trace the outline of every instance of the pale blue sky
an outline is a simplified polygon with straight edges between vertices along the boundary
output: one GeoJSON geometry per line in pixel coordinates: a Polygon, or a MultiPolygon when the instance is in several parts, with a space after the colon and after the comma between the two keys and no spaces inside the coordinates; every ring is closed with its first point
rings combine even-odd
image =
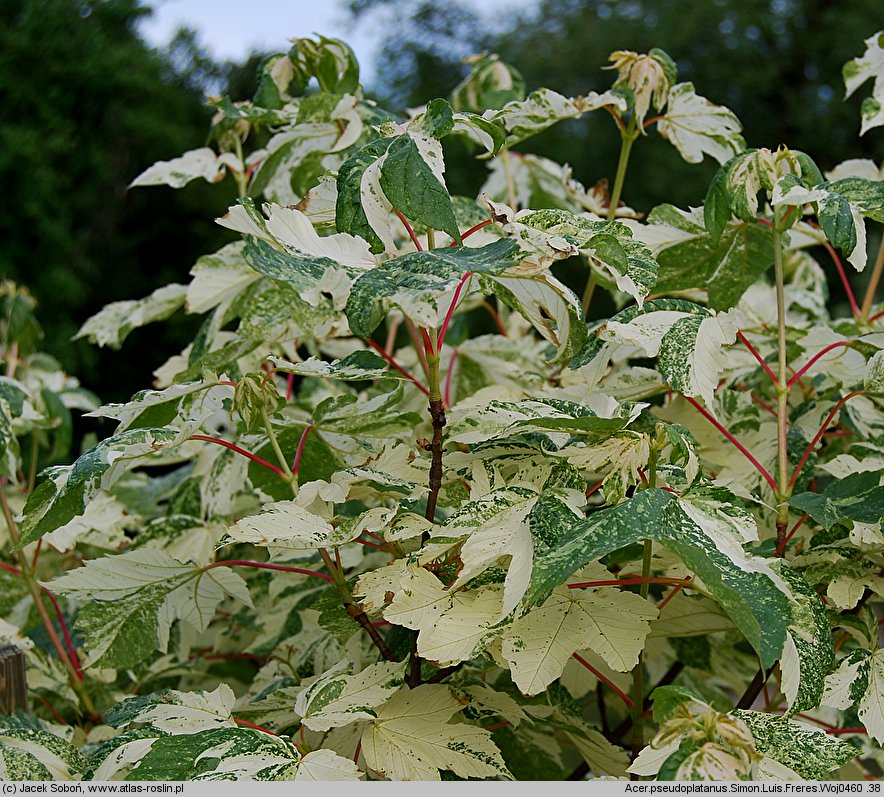
{"type": "MultiPolygon", "coordinates": [[[[360,63],[363,82],[369,82],[372,74],[370,59],[374,49],[374,39],[379,33],[369,25],[361,26],[358,35],[347,22],[347,16],[338,0],[215,0],[142,0],[142,4],[153,9],[155,13],[142,23],[141,30],[147,41],[156,46],[163,46],[180,26],[185,25],[197,29],[200,41],[216,59],[241,60],[254,50],[287,49],[288,39],[319,34],[342,39],[352,47],[360,63]]],[[[468,0],[476,9],[496,15],[535,4],[536,0],[468,0]]]]}

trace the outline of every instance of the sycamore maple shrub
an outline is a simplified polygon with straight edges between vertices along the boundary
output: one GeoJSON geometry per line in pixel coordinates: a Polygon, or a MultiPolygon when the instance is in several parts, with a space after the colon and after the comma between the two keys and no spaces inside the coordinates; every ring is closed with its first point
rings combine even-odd
{"type": "MultiPolygon", "coordinates": [[[[879,166],[865,160],[818,165],[798,149],[748,149],[735,114],[699,95],[664,51],[612,53],[612,89],[569,98],[545,88],[528,94],[517,71],[486,53],[451,94],[397,119],[363,97],[353,53],[343,42],[319,37],[265,60],[254,102],[217,100],[210,145],[145,170],[134,186],[235,179],[241,199],[218,222],[242,237],[196,262],[191,282],[111,305],[84,323],[79,335],[118,348],[132,329],[182,311],[206,317],[193,343],[155,372],[153,386],[123,404],[101,405],[36,350],[27,292],[5,285],[0,392],[2,506],[6,524],[0,635],[26,653],[32,712],[0,717],[0,774],[7,779],[367,780],[651,778],[668,779],[864,779],[884,768],[884,651],[878,648],[884,538],[884,327],[874,297],[884,258],[879,249],[864,301],[854,299],[844,269],[867,267],[867,222],[884,222],[884,184],[879,166]],[[655,129],[692,164],[711,157],[721,165],[700,208],[661,206],[641,215],[620,200],[630,154],[655,129]],[[523,142],[552,124],[607,113],[623,142],[609,196],[604,179],[586,189],[565,166],[529,153],[523,142]],[[479,197],[451,196],[444,181],[443,141],[466,137],[486,178],[479,197]],[[72,409],[117,422],[112,435],[62,466],[72,409]],[[834,261],[851,304],[850,317],[831,316],[822,259],[834,261]],[[565,259],[584,267],[577,294],[555,274],[565,259]],[[611,318],[593,318],[592,297],[604,289],[619,309],[611,318]]],[[[879,33],[844,71],[848,95],[873,78],[860,133],[884,124],[884,51],[879,33]]]]}

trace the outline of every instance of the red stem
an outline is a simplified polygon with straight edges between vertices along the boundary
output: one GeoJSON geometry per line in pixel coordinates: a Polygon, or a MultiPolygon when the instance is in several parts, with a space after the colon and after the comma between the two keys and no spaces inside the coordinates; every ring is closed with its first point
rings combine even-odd
{"type": "Polygon", "coordinates": [[[840,259],[830,242],[824,239],[823,244],[829,253],[835,265],[849,301],[854,317],[859,318],[861,313],[840,259]]]}
{"type": "Polygon", "coordinates": [[[683,583],[676,586],[657,606],[658,612],[662,611],[663,607],[677,595],[691,580],[692,576],[685,578],[683,583]]]}
{"type": "Polygon", "coordinates": [[[452,301],[448,309],[438,336],[437,343],[437,349],[441,351],[445,336],[455,308],[458,302],[462,288],[467,281],[472,276],[472,272],[466,272],[455,290],[452,301]]]}
{"type": "Polygon", "coordinates": [[[808,371],[813,365],[816,362],[827,353],[832,350],[839,347],[846,347],[851,345],[854,341],[843,341],[828,345],[811,358],[808,362],[789,379],[787,386],[790,387],[808,371]]]}
{"type": "Polygon", "coordinates": [[[703,407],[693,398],[685,395],[684,398],[690,403],[711,423],[751,462],[772,488],[776,494],[779,492],[776,482],[770,474],[746,448],[719,422],[703,407]]]}
{"type": "Polygon", "coordinates": [[[423,344],[425,353],[427,357],[435,357],[435,351],[432,342],[426,329],[420,326],[419,331],[423,344]]]}
{"type": "Polygon", "coordinates": [[[236,717],[233,718],[236,723],[252,729],[258,730],[273,736],[279,736],[275,733],[266,728],[243,719],[236,717]]]}
{"type": "MultiPolygon", "coordinates": [[[[481,229],[491,224],[494,221],[491,219],[487,219],[473,226],[461,235],[461,241],[481,229]]],[[[453,247],[459,245],[459,241],[454,241],[448,246],[453,247]]]]}
{"type": "Polygon", "coordinates": [[[290,401],[293,394],[294,388],[294,382],[295,374],[292,372],[287,375],[286,402],[290,401]]]}
{"type": "Polygon", "coordinates": [[[4,563],[0,563],[0,569],[2,569],[12,573],[16,575],[21,576],[22,574],[21,570],[10,565],[4,563]]]}
{"type": "Polygon", "coordinates": [[[35,695],[59,724],[65,725],[69,724],[54,708],[48,700],[42,695],[35,695]]]}
{"type": "Polygon", "coordinates": [[[267,468],[276,473],[283,478],[288,479],[287,475],[278,467],[234,444],[216,437],[194,434],[191,439],[215,443],[234,451],[267,468]]]}
{"type": "Polygon", "coordinates": [[[298,474],[299,467],[307,437],[310,432],[314,428],[311,424],[305,427],[302,433],[297,447],[295,456],[291,468],[294,477],[298,474]]]}
{"type": "Polygon", "coordinates": [[[753,401],[759,406],[775,417],[777,417],[777,413],[775,409],[761,399],[752,392],[750,395],[753,401]]]}
{"type": "Polygon", "coordinates": [[[834,735],[855,734],[867,734],[868,732],[865,728],[859,727],[855,727],[851,728],[835,728],[827,729],[826,733],[834,735]]]}
{"type": "Polygon", "coordinates": [[[868,319],[869,324],[870,323],[884,316],[884,311],[875,314],[868,319]]]}
{"type": "Polygon", "coordinates": [[[495,323],[500,333],[504,337],[508,337],[508,332],[497,311],[488,301],[483,301],[482,306],[488,311],[495,323]]]}
{"type": "Polygon", "coordinates": [[[417,386],[425,395],[429,396],[429,390],[425,387],[410,373],[396,362],[394,358],[381,346],[371,339],[367,339],[366,342],[391,365],[417,386]]]}
{"type": "Polygon", "coordinates": [[[394,212],[400,220],[408,233],[418,252],[419,251],[423,251],[423,248],[413,229],[403,214],[398,210],[394,208],[394,212]]]}
{"type": "Polygon", "coordinates": [[[619,130],[622,134],[625,130],[625,126],[620,115],[610,106],[603,106],[606,111],[611,115],[615,122],[619,130]]]}
{"type": "Polygon", "coordinates": [[[42,545],[42,538],[37,541],[31,563],[30,567],[33,572],[36,568],[37,561],[41,551],[42,545]]]}
{"type": "Polygon", "coordinates": [[[78,657],[59,605],[54,595],[46,588],[41,586],[41,588],[47,596],[54,607],[63,636],[68,653],[77,675],[81,681],[85,680],[78,657]]]}
{"type": "Polygon", "coordinates": [[[373,548],[384,552],[389,553],[389,550],[386,546],[367,541],[357,537],[354,541],[368,547],[372,547],[373,548]]]}
{"type": "MultiPolygon", "coordinates": [[[[47,595],[55,610],[58,622],[62,632],[67,650],[72,664],[79,679],[83,681],[84,677],[79,660],[61,610],[59,605],[55,597],[51,591],[43,585],[39,585],[41,590],[47,595]]],[[[22,571],[19,569],[4,563],[0,563],[0,569],[10,572],[20,577],[24,577],[22,571]]]]}
{"type": "Polygon", "coordinates": [[[737,331],[737,336],[745,345],[759,363],[770,378],[776,387],[778,384],[778,379],[774,373],[757,350],[741,331],[737,331]]]}
{"type": "Polygon", "coordinates": [[[599,489],[603,484],[603,480],[602,480],[589,487],[584,494],[588,497],[599,489]]]}
{"type": "Polygon", "coordinates": [[[808,519],[809,516],[806,512],[794,525],[777,548],[774,555],[778,557],[782,556],[784,550],[787,544],[804,522],[808,519]]]}
{"type": "Polygon", "coordinates": [[[316,577],[331,582],[335,581],[330,575],[308,569],[274,564],[242,560],[224,560],[210,564],[203,569],[206,570],[223,566],[240,566],[302,574],[316,577]]]}
{"type": "Polygon", "coordinates": [[[820,429],[815,436],[806,449],[801,459],[795,469],[787,487],[788,494],[793,488],[797,480],[801,470],[805,464],[817,443],[821,438],[839,410],[848,400],[856,396],[864,393],[864,390],[856,390],[849,393],[836,404],[825,419],[820,429]]]}
{"type": "Polygon", "coordinates": [[[624,702],[631,711],[633,707],[633,701],[618,687],[578,654],[575,651],[572,655],[575,659],[591,672],[602,682],[614,691],[624,702]]]}

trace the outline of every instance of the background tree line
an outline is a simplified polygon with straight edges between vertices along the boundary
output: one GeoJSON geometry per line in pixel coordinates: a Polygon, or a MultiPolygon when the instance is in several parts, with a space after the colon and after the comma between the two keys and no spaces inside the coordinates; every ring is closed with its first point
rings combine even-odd
{"type": "MultiPolygon", "coordinates": [[[[183,190],[151,189],[127,192],[126,185],[148,165],[205,144],[211,114],[205,94],[251,97],[260,52],[241,63],[216,63],[201,46],[195,32],[182,30],[164,51],[153,50],[137,33],[138,20],[151,10],[134,0],[0,0],[0,180],[2,184],[0,275],[30,288],[45,332],[41,345],[105,401],[122,401],[145,385],[145,375],[180,349],[196,320],[180,314],[160,340],[154,331],[134,331],[120,353],[69,340],[86,318],[111,301],[140,298],[169,281],[186,282],[194,260],[230,239],[226,231],[204,220],[222,213],[235,196],[196,181],[183,190]]],[[[805,151],[825,170],[852,156],[884,161],[880,135],[858,139],[860,96],[845,101],[840,68],[862,52],[863,40],[884,26],[879,0],[719,0],[698,4],[689,0],[544,0],[489,15],[463,3],[416,0],[349,0],[351,26],[379,32],[376,65],[368,93],[390,110],[402,112],[421,98],[447,95],[467,71],[462,57],[483,51],[495,52],[519,70],[529,91],[544,85],[569,96],[608,89],[614,76],[605,70],[611,50],[664,49],[679,65],[679,80],[695,82],[700,93],[731,108],[742,121],[748,146],[788,145],[805,151]]],[[[653,136],[638,143],[643,151],[632,161],[623,198],[645,213],[665,198],[684,207],[700,205],[717,163],[688,166],[667,143],[653,136]]],[[[531,151],[570,165],[585,186],[613,176],[620,141],[608,118],[595,114],[554,127],[531,141],[531,151]]],[[[451,170],[446,175],[454,193],[474,194],[482,178],[481,170],[451,170]]],[[[304,35],[294,13],[288,36],[304,35]]],[[[346,32],[320,31],[347,40],[346,32]]]]}

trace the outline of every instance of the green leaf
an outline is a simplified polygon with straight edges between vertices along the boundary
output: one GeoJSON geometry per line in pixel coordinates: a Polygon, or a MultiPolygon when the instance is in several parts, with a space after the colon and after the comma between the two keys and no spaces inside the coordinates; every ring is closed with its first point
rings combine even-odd
{"type": "Polygon", "coordinates": [[[820,225],[831,243],[846,255],[851,255],[857,244],[857,236],[850,203],[846,198],[834,192],[828,192],[824,200],[820,202],[818,217],[820,225]]]}
{"type": "Polygon", "coordinates": [[[452,91],[450,99],[452,107],[458,111],[467,111],[481,113],[488,109],[498,109],[509,102],[524,100],[526,95],[525,81],[518,69],[503,61],[494,53],[484,53],[464,59],[470,66],[470,72],[452,91]]]}
{"type": "Polygon", "coordinates": [[[362,270],[340,264],[329,257],[297,253],[282,252],[272,247],[268,242],[255,238],[249,238],[244,251],[244,258],[255,270],[273,279],[290,285],[303,296],[309,291],[318,287],[329,268],[342,270],[352,277],[358,276],[362,270]]]}
{"type": "Polygon", "coordinates": [[[842,520],[847,519],[862,523],[878,523],[884,516],[884,486],[879,485],[883,471],[860,471],[834,481],[819,493],[802,493],[791,497],[787,502],[797,509],[808,514],[822,526],[829,528],[842,520]]]}
{"type": "Polygon", "coordinates": [[[62,526],[85,511],[86,505],[99,490],[107,490],[136,460],[181,442],[182,434],[178,430],[163,428],[130,429],[105,439],[94,448],[82,455],[70,466],[60,466],[49,468],[43,472],[44,478],[29,496],[25,506],[20,538],[15,551],[35,541],[45,534],[62,526]]]}
{"type": "Polygon", "coordinates": [[[72,339],[76,340],[84,338],[101,347],[107,346],[115,350],[120,348],[124,340],[132,330],[153,322],[167,319],[184,305],[187,289],[185,285],[171,284],[157,289],[147,297],[140,300],[127,300],[115,302],[107,305],[84,323],[72,339]]]}
{"type": "Polygon", "coordinates": [[[700,163],[705,155],[709,155],[722,164],[745,148],[745,141],[741,135],[742,126],[733,112],[726,107],[717,105],[696,94],[692,82],[674,84],[669,91],[666,112],[658,121],[657,128],[660,134],[672,143],[687,163],[700,163]]]}
{"type": "Polygon", "coordinates": [[[234,390],[233,409],[240,417],[244,425],[244,433],[253,433],[264,428],[264,418],[275,414],[286,406],[285,397],[280,394],[275,383],[266,379],[266,375],[254,372],[242,376],[238,379],[234,390]]]}
{"type": "Polygon", "coordinates": [[[787,700],[790,715],[819,706],[823,696],[826,676],[834,666],[835,658],[831,629],[826,608],[813,588],[795,571],[783,564],[775,563],[774,569],[788,584],[795,600],[792,609],[792,618],[781,662],[781,689],[787,700]]]}
{"type": "Polygon", "coordinates": [[[878,222],[884,222],[884,180],[874,180],[856,176],[850,176],[827,182],[820,183],[819,188],[836,193],[846,198],[861,214],[878,222]]]}
{"type": "Polygon", "coordinates": [[[85,759],[80,751],[59,735],[48,730],[48,724],[31,715],[20,713],[13,715],[0,715],[0,775],[6,781],[64,781],[79,780],[86,766],[85,759]]]}
{"type": "Polygon", "coordinates": [[[123,554],[92,560],[52,581],[51,588],[54,593],[70,595],[79,601],[91,600],[80,610],[75,627],[82,632],[91,666],[130,667],[142,661],[155,650],[167,651],[171,626],[176,619],[184,621],[197,632],[204,631],[214,616],[216,607],[229,595],[250,606],[252,601],[244,581],[227,567],[207,569],[190,564],[184,564],[163,551],[141,548],[123,554]]]}
{"type": "Polygon", "coordinates": [[[452,716],[463,709],[463,704],[456,700],[447,687],[442,685],[425,684],[414,689],[403,688],[381,707],[376,718],[362,736],[362,748],[368,767],[391,780],[440,780],[440,770],[450,770],[465,779],[503,778],[512,779],[488,731],[468,724],[448,722],[452,716]]]}
{"type": "Polygon", "coordinates": [[[759,655],[764,666],[771,666],[781,655],[791,614],[788,588],[763,560],[747,555],[731,531],[716,528],[707,520],[702,527],[674,495],[658,489],[647,489],[619,505],[599,511],[573,526],[567,540],[555,549],[535,556],[535,563],[525,600],[526,604],[537,604],[552,590],[584,565],[616,550],[646,539],[653,539],[678,556],[702,581],[708,591],[727,613],[759,655]]]}
{"type": "Polygon", "coordinates": [[[773,263],[772,230],[767,226],[759,223],[727,220],[716,238],[708,232],[695,212],[688,213],[668,204],[656,207],[648,216],[648,227],[636,231],[640,237],[647,229],[647,237],[663,241],[652,246],[659,268],[655,291],[663,294],[699,288],[707,290],[709,307],[720,311],[727,310],[736,305],[744,293],[773,263]]]}
{"type": "Polygon", "coordinates": [[[567,361],[583,347],[587,336],[581,304],[572,291],[550,274],[544,273],[533,276],[520,276],[514,270],[510,273],[482,278],[482,282],[505,304],[528,320],[541,335],[555,347],[555,355],[551,358],[551,362],[567,361]]]}
{"type": "Polygon", "coordinates": [[[453,297],[453,293],[466,273],[486,275],[500,274],[519,261],[519,247],[514,241],[501,239],[479,248],[457,247],[410,253],[394,259],[361,275],[353,284],[345,311],[351,328],[358,337],[368,338],[385,317],[390,307],[398,307],[419,326],[425,327],[441,325],[453,297]]]}
{"type": "Polygon", "coordinates": [[[794,175],[787,175],[777,183],[773,196],[772,203],[778,212],[783,205],[799,208],[809,203],[815,206],[820,226],[826,237],[834,246],[840,249],[857,271],[862,271],[865,267],[867,259],[865,226],[860,210],[843,195],[821,183],[813,187],[809,187],[800,182],[794,175]]]}
{"type": "Polygon", "coordinates": [[[268,358],[276,370],[285,373],[293,373],[301,376],[333,379],[345,381],[370,381],[388,379],[409,380],[406,376],[391,368],[382,357],[368,350],[358,350],[342,358],[327,362],[314,357],[295,363],[273,355],[268,358]]]}
{"type": "Polygon", "coordinates": [[[733,157],[719,168],[708,189],[704,206],[704,218],[706,227],[715,243],[733,215],[743,221],[750,222],[755,220],[759,210],[759,194],[764,194],[764,199],[774,196],[786,185],[789,189],[800,186],[809,189],[822,181],[818,167],[806,154],[781,147],[776,153],[766,149],[749,149],[733,157]]]}
{"type": "Polygon", "coordinates": [[[349,661],[342,661],[315,680],[306,688],[299,691],[293,707],[294,712],[301,717],[304,725],[314,731],[327,731],[334,727],[340,727],[364,719],[374,719],[377,715],[376,709],[385,703],[404,683],[405,662],[383,662],[370,665],[360,672],[351,675],[352,665],[349,661]]]}
{"type": "MultiPolygon", "coordinates": [[[[403,135],[395,139],[390,145],[380,170],[380,185],[390,203],[408,218],[447,233],[455,240],[460,242],[460,234],[448,190],[440,181],[410,135],[403,135]]],[[[435,167],[440,171],[443,165],[439,163],[435,167]]]]}
{"type": "Polygon", "coordinates": [[[409,435],[424,420],[419,414],[411,412],[402,413],[397,411],[404,399],[404,390],[401,383],[397,383],[392,391],[367,397],[359,397],[353,394],[343,394],[326,398],[315,407],[313,413],[313,425],[317,430],[366,438],[400,438],[404,435],[409,435]]]}
{"type": "Polygon", "coordinates": [[[884,124],[884,48],[882,44],[884,32],[880,31],[865,40],[866,51],[863,55],[855,58],[845,64],[842,71],[845,85],[845,98],[849,97],[864,83],[869,79],[874,79],[872,95],[864,100],[862,107],[862,120],[860,136],[870,129],[884,124]]]}
{"type": "Polygon", "coordinates": [[[671,719],[679,706],[685,703],[693,703],[698,707],[706,705],[704,700],[697,694],[687,687],[674,685],[656,687],[651,694],[653,706],[653,719],[655,723],[661,725],[671,719]]]}
{"type": "MultiPolygon", "coordinates": [[[[160,736],[138,760],[136,766],[126,775],[125,780],[136,781],[186,781],[212,779],[209,775],[222,776],[227,762],[234,761],[242,767],[244,757],[251,757],[252,770],[242,773],[248,780],[274,780],[275,771],[285,766],[294,769],[299,759],[296,751],[281,739],[252,729],[226,727],[201,731],[196,733],[160,736]]],[[[234,774],[219,779],[236,779],[234,774]]]]}
{"type": "Polygon", "coordinates": [[[359,86],[359,68],[357,59],[351,47],[345,42],[337,38],[319,35],[316,39],[306,38],[293,39],[293,45],[289,52],[289,57],[295,69],[295,78],[301,90],[306,87],[310,77],[316,78],[323,92],[355,92],[359,86]]]}
{"type": "Polygon", "coordinates": [[[829,773],[856,757],[858,750],[848,743],[818,728],[780,716],[738,709],[730,713],[748,726],[754,737],[756,749],[761,753],[783,764],[809,781],[826,780],[829,773]]]}
{"type": "Polygon", "coordinates": [[[737,319],[725,312],[714,316],[705,318],[695,315],[690,315],[676,321],[662,338],[660,345],[658,368],[672,389],[680,392],[686,396],[701,397],[709,410],[714,413],[714,393],[726,364],[726,353],[724,348],[734,342],[739,329],[737,319]]]}
{"type": "Polygon", "coordinates": [[[371,141],[349,157],[339,168],[337,176],[337,193],[335,213],[335,219],[338,232],[344,232],[363,238],[370,243],[372,252],[383,252],[384,244],[369,222],[362,204],[361,193],[362,178],[367,168],[385,154],[393,140],[392,136],[371,141]]]}

